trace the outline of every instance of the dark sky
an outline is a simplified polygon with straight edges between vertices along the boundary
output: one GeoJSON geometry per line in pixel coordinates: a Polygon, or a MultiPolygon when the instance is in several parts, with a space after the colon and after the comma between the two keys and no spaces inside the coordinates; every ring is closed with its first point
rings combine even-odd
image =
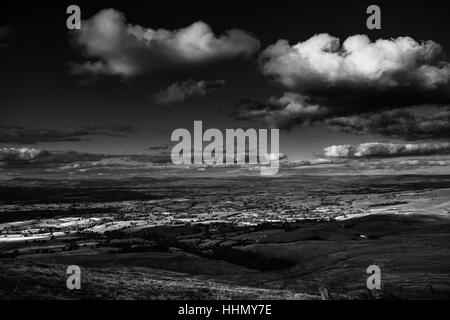
{"type": "MultiPolygon", "coordinates": [[[[450,3],[442,1],[375,1],[225,1],[153,1],[90,1],[26,2],[11,1],[2,4],[0,12],[0,25],[8,28],[6,39],[8,45],[0,49],[0,126],[21,126],[32,129],[73,129],[121,125],[133,127],[117,134],[89,134],[87,141],[37,141],[36,146],[48,149],[66,149],[93,152],[122,153],[145,153],[148,147],[168,143],[171,131],[179,127],[192,128],[193,120],[203,120],[205,127],[231,128],[251,126],[252,123],[235,121],[225,113],[241,99],[246,98],[264,101],[272,96],[279,97],[287,90],[261,73],[255,58],[218,61],[194,67],[168,69],[128,78],[117,76],[104,76],[91,80],[85,75],[71,75],[69,63],[85,61],[82,51],[71,45],[70,32],[66,27],[66,7],[72,3],[81,6],[82,19],[88,19],[104,8],[113,8],[125,15],[128,23],[154,29],[164,28],[170,30],[186,27],[200,20],[210,25],[216,36],[235,27],[248,32],[261,42],[261,50],[281,39],[286,39],[292,44],[308,39],[315,34],[328,33],[343,40],[355,34],[367,34],[371,40],[409,36],[417,40],[434,40],[449,52],[450,40],[448,36],[450,3]],[[152,99],[154,94],[175,82],[190,79],[211,81],[224,80],[227,84],[206,97],[194,97],[173,105],[156,105],[152,99]],[[382,30],[366,29],[366,7],[374,2],[382,9],[382,30]]],[[[283,131],[281,135],[281,151],[295,158],[309,158],[327,146],[335,144],[351,144],[373,141],[401,141],[395,136],[380,137],[370,133],[358,134],[331,131],[323,124],[319,123],[314,126],[295,126],[289,131],[283,131]]],[[[3,141],[2,146],[33,146],[32,141],[3,141]]]]}

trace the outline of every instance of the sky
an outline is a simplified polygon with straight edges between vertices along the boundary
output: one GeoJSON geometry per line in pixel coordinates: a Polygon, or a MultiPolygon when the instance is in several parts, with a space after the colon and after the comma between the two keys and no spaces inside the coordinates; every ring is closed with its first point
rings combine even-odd
{"type": "MultiPolygon", "coordinates": [[[[366,25],[368,1],[194,1],[179,3],[168,1],[116,1],[39,2],[11,2],[3,4],[0,13],[0,136],[0,162],[17,156],[19,148],[121,155],[167,153],[171,132],[178,128],[193,129],[193,120],[203,120],[203,128],[280,128],[280,151],[291,160],[312,160],[325,157],[338,159],[443,156],[450,155],[450,69],[449,58],[450,3],[436,1],[376,1],[381,9],[381,30],[369,30],[366,25]],[[66,7],[76,3],[81,9],[81,30],[68,30],[66,7]]],[[[25,157],[33,157],[33,152],[25,151],[25,157]]]]}

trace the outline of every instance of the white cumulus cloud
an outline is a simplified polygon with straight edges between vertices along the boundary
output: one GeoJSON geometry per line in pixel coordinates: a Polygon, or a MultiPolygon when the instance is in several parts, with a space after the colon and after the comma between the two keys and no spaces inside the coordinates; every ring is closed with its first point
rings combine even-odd
{"type": "Polygon", "coordinates": [[[450,82],[450,64],[443,60],[443,50],[439,44],[432,41],[418,42],[410,37],[400,37],[392,39],[379,39],[373,42],[365,35],[356,35],[349,37],[341,44],[339,39],[328,34],[317,34],[309,39],[291,46],[286,40],[280,40],[263,51],[261,55],[262,69],[264,74],[273,76],[289,88],[305,88],[312,85],[322,84],[329,87],[355,85],[359,87],[378,87],[383,88],[416,86],[425,89],[432,89],[450,82]]]}
{"type": "Polygon", "coordinates": [[[84,53],[90,60],[80,64],[71,64],[73,73],[77,74],[84,73],[131,76],[160,69],[183,65],[189,65],[202,63],[214,60],[233,58],[240,56],[247,57],[259,50],[260,44],[258,40],[246,32],[238,29],[227,30],[223,35],[216,36],[209,25],[201,21],[196,22],[184,28],[175,30],[159,29],[153,29],[127,23],[125,15],[115,9],[106,9],[99,12],[88,20],[82,22],[82,29],[74,34],[74,44],[84,49],[84,53]]]}

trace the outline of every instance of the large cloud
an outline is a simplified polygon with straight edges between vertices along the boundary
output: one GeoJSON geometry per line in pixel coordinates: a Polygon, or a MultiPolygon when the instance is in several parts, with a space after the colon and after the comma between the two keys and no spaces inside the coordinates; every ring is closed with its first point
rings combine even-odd
{"type": "Polygon", "coordinates": [[[14,126],[0,125],[0,142],[7,143],[32,144],[43,142],[72,142],[87,141],[89,135],[98,135],[119,137],[123,137],[125,133],[130,133],[136,130],[130,126],[117,124],[119,125],[105,126],[87,126],[77,129],[48,129],[32,128],[20,126],[14,126]]]}
{"type": "Polygon", "coordinates": [[[259,59],[262,73],[270,77],[283,86],[287,92],[280,98],[271,98],[265,102],[246,104],[235,114],[243,118],[252,118],[251,110],[256,120],[266,119],[269,123],[278,125],[280,129],[288,129],[295,125],[310,121],[317,121],[338,117],[407,108],[414,106],[429,105],[444,107],[450,104],[450,65],[445,59],[442,47],[433,41],[419,42],[409,37],[401,37],[387,40],[381,39],[371,42],[366,35],[357,35],[349,37],[341,44],[338,39],[327,34],[318,34],[307,40],[291,46],[286,40],[280,40],[263,51],[259,59]]]}
{"type": "Polygon", "coordinates": [[[365,143],[354,146],[352,145],[335,145],[324,148],[324,154],[326,157],[337,158],[351,158],[390,157],[412,156],[429,155],[446,155],[450,154],[450,143],[423,143],[415,144],[395,143],[373,142],[371,143],[365,143]]]}
{"type": "Polygon", "coordinates": [[[209,81],[196,81],[192,79],[188,79],[190,80],[176,82],[164,89],[154,95],[153,99],[155,103],[163,105],[169,105],[175,103],[181,102],[190,97],[197,96],[205,96],[211,93],[216,90],[225,86],[225,80],[209,81]]]}
{"type": "Polygon", "coordinates": [[[247,57],[259,50],[260,44],[258,40],[242,30],[234,29],[226,31],[223,35],[216,37],[210,26],[201,21],[196,22],[191,25],[181,29],[173,30],[147,28],[137,25],[127,24],[124,14],[112,9],[104,9],[89,19],[82,22],[82,29],[75,33],[74,42],[78,47],[82,47],[86,56],[93,59],[81,64],[72,64],[72,71],[76,74],[84,73],[131,76],[141,73],[150,72],[161,69],[185,65],[199,64],[215,60],[234,58],[240,56],[247,57]]]}
{"type": "Polygon", "coordinates": [[[366,35],[357,35],[347,38],[341,46],[339,39],[326,34],[318,34],[303,42],[290,46],[286,40],[280,40],[263,51],[261,57],[263,74],[274,76],[288,88],[316,92],[322,87],[330,88],[335,87],[353,87],[370,89],[387,90],[403,88],[416,88],[424,91],[433,90],[449,84],[450,76],[450,65],[443,60],[443,51],[440,45],[432,41],[420,43],[409,37],[400,37],[389,40],[380,39],[372,43],[366,35]]]}

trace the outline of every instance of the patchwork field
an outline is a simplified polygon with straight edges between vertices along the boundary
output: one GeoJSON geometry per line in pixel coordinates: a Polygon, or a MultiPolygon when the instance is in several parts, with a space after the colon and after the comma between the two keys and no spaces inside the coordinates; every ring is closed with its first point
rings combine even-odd
{"type": "Polygon", "coordinates": [[[0,297],[8,299],[26,298],[173,299],[186,298],[221,299],[320,299],[349,299],[398,298],[446,299],[450,297],[450,176],[339,176],[335,177],[298,176],[278,178],[247,177],[243,178],[150,179],[138,178],[123,180],[38,180],[16,179],[5,181],[0,188],[0,297]],[[65,269],[70,265],[79,265],[82,270],[82,290],[67,290],[65,269]],[[367,267],[375,264],[381,268],[382,290],[367,290],[367,267]]]}

